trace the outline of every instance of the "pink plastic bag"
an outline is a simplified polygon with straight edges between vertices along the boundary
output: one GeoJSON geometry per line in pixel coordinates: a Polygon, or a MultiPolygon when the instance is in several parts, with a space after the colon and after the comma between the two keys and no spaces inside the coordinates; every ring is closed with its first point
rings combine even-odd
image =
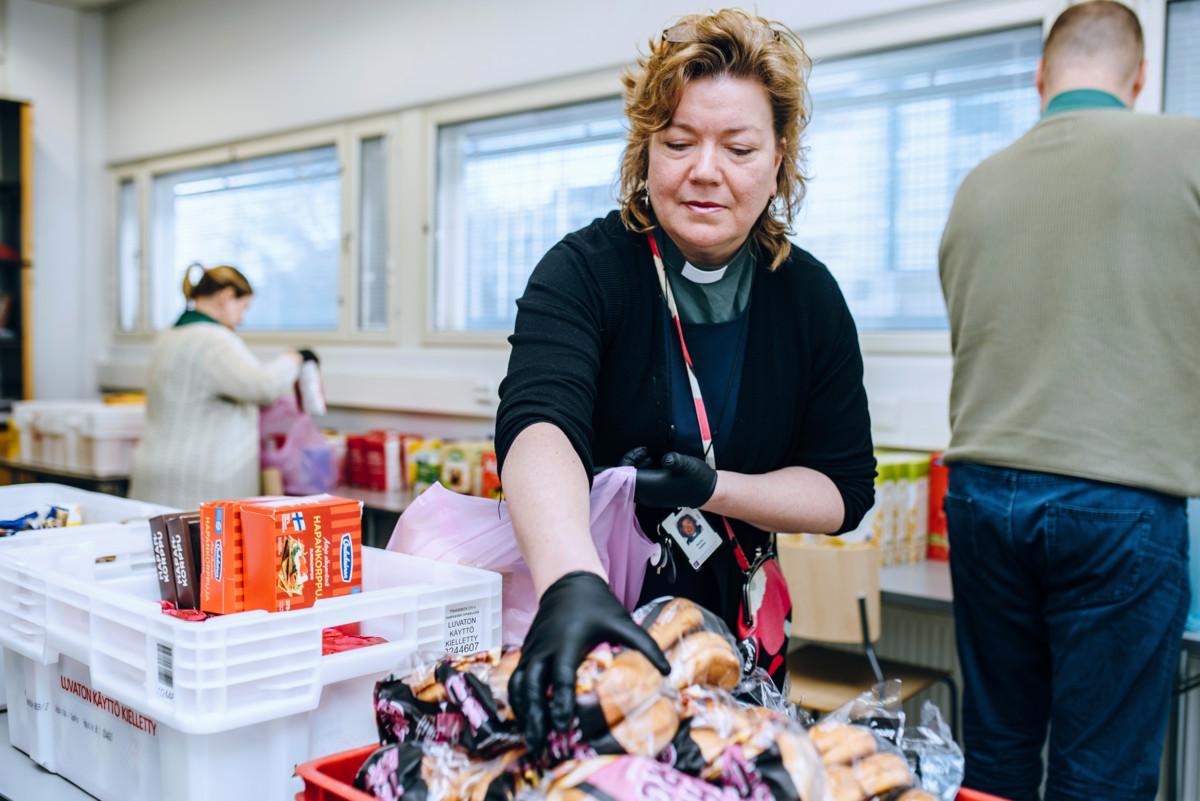
{"type": "Polygon", "coordinates": [[[262,408],[260,414],[260,461],[262,469],[276,469],[280,472],[284,493],[291,495],[307,495],[328,492],[336,486],[337,472],[332,450],[310,416],[300,410],[294,393],[286,393],[269,406],[262,408]]]}
{"type": "MultiPolygon", "coordinates": [[[[536,612],[537,598],[529,569],[519,551],[506,502],[461,495],[435,484],[413,501],[401,516],[387,545],[388,550],[493,570],[503,575],[503,643],[521,644],[536,612]]],[[[614,593],[630,611],[636,609],[649,559],[659,548],[641,532],[634,513],[635,468],[624,467],[607,470],[595,478],[590,498],[590,528],[596,547],[614,593]]]]}

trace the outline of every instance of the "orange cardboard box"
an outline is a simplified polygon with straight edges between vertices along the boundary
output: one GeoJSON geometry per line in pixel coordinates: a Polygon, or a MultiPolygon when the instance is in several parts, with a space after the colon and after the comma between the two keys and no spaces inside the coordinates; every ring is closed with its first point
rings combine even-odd
{"type": "Polygon", "coordinates": [[[318,600],[358,593],[362,587],[361,502],[325,494],[306,497],[244,501],[239,504],[244,550],[244,609],[263,609],[274,612],[310,607],[318,600]]]}
{"type": "Polygon", "coordinates": [[[214,614],[230,614],[246,610],[243,539],[239,506],[244,502],[278,500],[286,496],[266,496],[268,497],[215,501],[202,504],[200,511],[201,533],[200,610],[214,614]]]}

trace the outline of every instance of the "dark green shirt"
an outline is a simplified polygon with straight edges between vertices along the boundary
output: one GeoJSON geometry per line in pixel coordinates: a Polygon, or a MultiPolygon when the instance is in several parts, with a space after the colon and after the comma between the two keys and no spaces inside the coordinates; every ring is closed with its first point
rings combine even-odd
{"type": "Polygon", "coordinates": [[[726,266],[718,268],[699,268],[689,264],[677,246],[661,228],[655,228],[655,235],[682,320],[688,323],[724,323],[739,317],[748,304],[756,258],[752,241],[749,237],[726,266]]]}
{"type": "Polygon", "coordinates": [[[194,309],[187,309],[181,315],[175,323],[173,327],[180,327],[195,323],[210,323],[219,324],[217,320],[205,314],[194,309]]]}
{"type": "Polygon", "coordinates": [[[1110,93],[1094,89],[1076,89],[1063,92],[1052,98],[1043,114],[1043,118],[1061,112],[1095,109],[1106,109],[1110,108],[1123,109],[1127,107],[1121,100],[1110,93]]]}

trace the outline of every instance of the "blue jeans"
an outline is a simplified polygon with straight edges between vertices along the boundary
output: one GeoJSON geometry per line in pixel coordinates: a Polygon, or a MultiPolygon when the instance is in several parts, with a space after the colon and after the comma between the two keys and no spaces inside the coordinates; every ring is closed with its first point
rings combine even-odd
{"type": "Polygon", "coordinates": [[[967,760],[965,786],[1016,801],[1036,801],[1043,775],[1042,753],[1049,728],[1049,763],[1046,767],[1046,799],[1154,799],[1163,742],[1189,596],[1187,569],[1188,538],[1185,499],[1153,492],[1071,477],[955,462],[945,503],[950,542],[957,646],[964,679],[963,734],[967,760]]]}

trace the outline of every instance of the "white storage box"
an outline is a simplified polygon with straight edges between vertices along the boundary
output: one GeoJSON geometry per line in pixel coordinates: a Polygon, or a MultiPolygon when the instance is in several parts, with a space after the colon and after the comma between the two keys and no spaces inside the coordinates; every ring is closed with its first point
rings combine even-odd
{"type": "MultiPolygon", "coordinates": [[[[152,516],[178,510],[162,506],[55,484],[24,484],[20,485],[0,486],[0,519],[12,519],[44,506],[77,504],[80,508],[83,526],[36,531],[0,539],[0,553],[9,548],[38,546],[43,537],[59,537],[70,533],[74,538],[63,542],[77,541],[81,538],[105,537],[105,530],[91,531],[93,525],[146,519],[152,516]]],[[[0,659],[0,711],[6,707],[5,674],[4,662],[0,659]]]]}
{"type": "Polygon", "coordinates": [[[13,424],[17,427],[20,449],[19,459],[41,465],[67,468],[69,459],[74,458],[76,430],[81,414],[89,408],[103,405],[98,401],[70,400],[33,400],[13,403],[13,424]]]}
{"type": "Polygon", "coordinates": [[[145,407],[141,405],[101,405],[87,410],[76,422],[77,445],[73,467],[81,472],[99,476],[126,475],[131,471],[133,452],[142,436],[145,422],[145,407]]]}
{"type": "Polygon", "coordinates": [[[5,652],[11,742],[38,762],[105,801],[169,798],[182,801],[236,801],[292,798],[302,787],[291,775],[296,763],[353,747],[376,738],[370,692],[383,674],[441,654],[451,631],[461,653],[499,645],[501,613],[499,574],[367,548],[363,552],[363,593],[320,601],[313,608],[273,614],[257,611],[190,623],[161,614],[147,531],[139,526],[112,526],[106,535],[62,547],[28,548],[0,553],[0,644],[5,652]],[[322,629],[358,623],[360,633],[384,637],[388,643],[322,657],[322,629]]]}
{"type": "Polygon", "coordinates": [[[100,401],[74,401],[28,401],[14,404],[13,421],[19,432],[20,458],[32,463],[86,473],[101,477],[127,474],[132,466],[132,454],[143,433],[146,407],[139,404],[105,404],[100,401]]]}

